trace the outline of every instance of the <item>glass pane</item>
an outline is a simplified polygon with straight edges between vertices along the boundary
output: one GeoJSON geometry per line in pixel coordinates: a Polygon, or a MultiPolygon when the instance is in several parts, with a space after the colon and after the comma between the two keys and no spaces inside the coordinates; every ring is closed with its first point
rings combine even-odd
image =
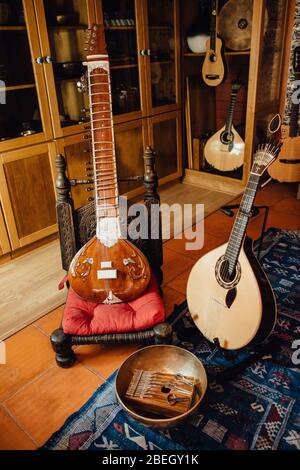
{"type": "Polygon", "coordinates": [[[157,155],[156,166],[157,173],[159,178],[175,173],[176,173],[177,169],[177,141],[176,137],[177,133],[176,124],[176,119],[171,119],[173,120],[162,121],[154,124],[153,127],[154,147],[157,155]]]}
{"type": "Polygon", "coordinates": [[[149,33],[151,56],[151,72],[152,94],[152,103],[153,107],[176,103],[176,86],[175,63],[175,50],[174,27],[174,0],[165,0],[162,2],[159,0],[148,0],[148,11],[149,33]]]}
{"type": "Polygon", "coordinates": [[[61,124],[64,127],[78,123],[83,120],[81,110],[88,106],[88,97],[84,94],[79,93],[77,89],[77,82],[81,76],[85,74],[85,69],[81,62],[85,62],[86,54],[84,50],[86,36],[85,31],[88,26],[86,2],[82,0],[44,0],[44,4],[52,59],[61,124]]]}
{"type": "Polygon", "coordinates": [[[42,131],[42,127],[36,89],[31,57],[26,27],[24,17],[22,0],[13,0],[9,2],[1,2],[0,31],[0,140],[4,140],[24,135],[28,135],[42,131]]]}
{"type": "Polygon", "coordinates": [[[106,29],[106,41],[111,65],[113,112],[116,115],[140,110],[139,74],[137,52],[137,38],[136,27],[135,4],[134,0],[103,0],[102,3],[103,12],[106,29]]]}

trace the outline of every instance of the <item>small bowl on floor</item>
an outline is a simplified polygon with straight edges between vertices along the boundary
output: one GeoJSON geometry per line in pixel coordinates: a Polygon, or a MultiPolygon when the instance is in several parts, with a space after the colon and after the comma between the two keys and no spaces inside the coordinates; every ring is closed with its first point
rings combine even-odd
{"type": "Polygon", "coordinates": [[[197,410],[205,394],[207,387],[207,377],[204,366],[198,358],[190,352],[182,348],[170,345],[154,345],[140,349],[127,358],[121,366],[117,374],[115,384],[116,395],[119,403],[126,413],[136,420],[151,428],[164,429],[177,425],[186,419],[197,410]],[[131,381],[135,369],[152,372],[159,372],[165,374],[179,374],[186,377],[193,377],[195,380],[195,391],[191,407],[185,412],[173,417],[156,416],[143,410],[137,409],[125,399],[125,395],[131,381]]]}

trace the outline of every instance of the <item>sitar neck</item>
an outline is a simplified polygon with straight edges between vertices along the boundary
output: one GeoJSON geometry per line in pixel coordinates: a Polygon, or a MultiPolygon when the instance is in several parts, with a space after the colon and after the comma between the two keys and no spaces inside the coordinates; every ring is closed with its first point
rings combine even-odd
{"type": "Polygon", "coordinates": [[[229,261],[229,270],[230,274],[233,273],[237,263],[245,235],[254,200],[257,192],[260,176],[261,175],[256,173],[252,170],[241,202],[240,207],[235,220],[225,254],[225,258],[229,261]]]}
{"type": "Polygon", "coordinates": [[[87,61],[90,108],[93,162],[94,170],[95,194],[95,204],[97,223],[97,234],[99,231],[99,225],[103,219],[118,219],[119,215],[117,171],[116,163],[111,93],[110,69],[108,55],[99,55],[87,56],[87,61]]]}

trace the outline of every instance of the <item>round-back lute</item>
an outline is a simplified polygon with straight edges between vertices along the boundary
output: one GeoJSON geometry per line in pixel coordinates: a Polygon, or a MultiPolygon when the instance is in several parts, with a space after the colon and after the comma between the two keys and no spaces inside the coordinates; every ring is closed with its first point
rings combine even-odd
{"type": "Polygon", "coordinates": [[[109,61],[106,49],[104,30],[103,25],[93,25],[90,31],[88,42],[88,53],[86,62],[90,108],[92,146],[95,190],[95,205],[97,226],[96,234],[75,256],[70,266],[69,273],[69,281],[72,289],[82,298],[98,303],[110,303],[127,302],[139,296],[147,288],[150,278],[150,268],[147,260],[140,250],[127,240],[121,238],[117,175],[113,123],[110,74],[109,61]]]}

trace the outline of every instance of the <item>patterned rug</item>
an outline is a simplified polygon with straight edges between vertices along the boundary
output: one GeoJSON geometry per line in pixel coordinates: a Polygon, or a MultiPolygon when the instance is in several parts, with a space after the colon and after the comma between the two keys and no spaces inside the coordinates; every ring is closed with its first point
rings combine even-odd
{"type": "Polygon", "coordinates": [[[234,359],[225,360],[221,352],[215,350],[201,335],[192,322],[186,304],[177,307],[170,319],[174,329],[173,342],[193,352],[203,361],[208,375],[209,385],[207,393],[197,413],[182,425],[164,432],[156,431],[146,428],[126,415],[117,403],[114,391],[115,373],[101,386],[84,406],[76,413],[69,417],[63,427],[44,445],[43,449],[136,450],[202,450],[249,449],[268,450],[273,449],[300,450],[300,367],[300,344],[295,343],[300,331],[300,232],[290,232],[270,229],[264,239],[262,255],[262,264],[272,284],[277,299],[279,314],[273,337],[279,339],[279,348],[271,360],[259,360],[231,381],[221,386],[215,379],[216,375],[225,368],[249,356],[249,350],[242,351],[234,359]]]}

